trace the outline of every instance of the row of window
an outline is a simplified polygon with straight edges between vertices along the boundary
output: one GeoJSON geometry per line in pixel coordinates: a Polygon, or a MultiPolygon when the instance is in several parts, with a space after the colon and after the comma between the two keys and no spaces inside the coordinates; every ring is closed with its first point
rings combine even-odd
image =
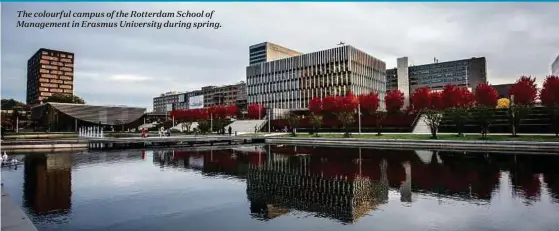
{"type": "Polygon", "coordinates": [[[57,58],[53,56],[58,56],[64,58],[68,58],[72,59],[73,57],[74,56],[69,54],[67,55],[62,53],[54,52],[42,51],[41,53],[42,57],[49,57],[49,56],[53,58],[57,58]]]}
{"type": "Polygon", "coordinates": [[[259,64],[260,65],[254,65],[247,67],[247,77],[252,76],[259,74],[265,74],[265,72],[271,73],[271,70],[279,71],[286,70],[290,70],[298,68],[308,67],[316,65],[321,64],[336,62],[340,62],[348,59],[349,55],[348,54],[349,46],[344,46],[322,51],[311,53],[301,55],[259,64]]]}
{"type": "Polygon", "coordinates": [[[436,68],[441,68],[459,66],[464,66],[468,65],[468,61],[455,61],[451,62],[441,63],[430,64],[418,66],[413,66],[409,67],[410,72],[411,71],[422,70],[426,70],[436,68]]]}

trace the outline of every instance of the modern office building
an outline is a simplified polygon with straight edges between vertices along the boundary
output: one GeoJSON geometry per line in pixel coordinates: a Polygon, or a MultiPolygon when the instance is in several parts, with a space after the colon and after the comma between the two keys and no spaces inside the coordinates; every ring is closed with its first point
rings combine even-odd
{"type": "Polygon", "coordinates": [[[27,67],[27,104],[32,105],[38,104],[44,99],[55,93],[69,94],[73,95],[74,56],[74,54],[69,52],[53,50],[41,48],[28,60],[27,67]]]}
{"type": "Polygon", "coordinates": [[[235,104],[242,110],[246,110],[246,103],[247,99],[246,92],[246,83],[242,81],[236,84],[220,86],[209,86],[203,87],[199,90],[184,92],[167,92],[153,99],[153,111],[156,113],[166,113],[175,110],[195,109],[214,106],[235,104]]]}
{"type": "Polygon", "coordinates": [[[552,62],[551,70],[553,75],[559,75],[559,54],[553,63],[552,62]]]}
{"type": "Polygon", "coordinates": [[[247,67],[248,104],[257,103],[262,104],[268,108],[295,109],[307,109],[310,98],[317,97],[323,97],[331,95],[344,95],[350,91],[357,95],[374,91],[378,92],[379,96],[383,101],[386,87],[386,63],[351,46],[347,45],[330,49],[287,58],[263,63],[254,64],[247,67]]]}
{"type": "Polygon", "coordinates": [[[398,67],[386,71],[387,75],[387,90],[397,88],[405,92],[406,90],[411,94],[418,88],[427,87],[433,90],[441,90],[446,84],[453,84],[462,87],[467,87],[472,90],[478,85],[487,81],[486,66],[486,59],[483,57],[443,62],[438,62],[438,60],[432,64],[428,64],[408,67],[408,77],[404,76],[405,72],[405,66],[407,66],[407,57],[398,59],[398,67]],[[404,86],[407,78],[409,82],[409,89],[404,86]]]}
{"type": "Polygon", "coordinates": [[[249,47],[249,65],[277,60],[290,57],[301,55],[301,53],[269,42],[264,42],[259,44],[253,45],[249,47]]]}

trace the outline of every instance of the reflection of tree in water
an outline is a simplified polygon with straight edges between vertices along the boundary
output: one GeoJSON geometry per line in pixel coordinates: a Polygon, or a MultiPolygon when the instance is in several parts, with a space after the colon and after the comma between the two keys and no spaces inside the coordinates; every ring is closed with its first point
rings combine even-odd
{"type": "Polygon", "coordinates": [[[413,163],[411,168],[412,176],[412,186],[416,192],[434,193],[443,196],[449,196],[456,199],[467,200],[474,202],[480,202],[475,200],[490,201],[493,190],[499,185],[500,172],[497,165],[491,163],[484,159],[483,155],[477,155],[467,156],[462,153],[450,152],[434,152],[429,163],[413,163]]]}
{"type": "Polygon", "coordinates": [[[557,167],[559,164],[559,157],[550,155],[546,156],[517,155],[507,159],[507,161],[503,161],[503,168],[510,172],[509,176],[513,189],[513,195],[521,197],[524,201],[525,204],[530,205],[541,199],[541,197],[543,182],[547,185],[549,192],[554,201],[559,202],[559,178],[558,180],[559,170],[557,167]]]}
{"type": "Polygon", "coordinates": [[[299,164],[293,164],[294,161],[282,160],[279,155],[273,153],[263,166],[259,167],[251,165],[248,172],[247,181],[247,192],[248,198],[251,203],[251,212],[254,217],[261,219],[270,219],[288,212],[291,209],[310,212],[320,217],[333,218],[345,223],[352,223],[382,203],[386,203],[388,199],[388,181],[386,173],[386,161],[382,162],[380,168],[381,179],[376,181],[359,175],[330,177],[314,173],[309,170],[311,157],[299,156],[299,164]]]}

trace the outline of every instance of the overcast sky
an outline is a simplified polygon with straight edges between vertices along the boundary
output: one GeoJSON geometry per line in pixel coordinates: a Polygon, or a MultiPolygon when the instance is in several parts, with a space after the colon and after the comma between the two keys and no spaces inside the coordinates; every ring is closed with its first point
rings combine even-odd
{"type": "Polygon", "coordinates": [[[24,101],[26,92],[26,61],[40,47],[75,52],[75,94],[82,97],[90,104],[141,106],[151,108],[153,97],[163,92],[192,90],[207,85],[231,84],[245,79],[245,68],[248,63],[248,46],[265,41],[269,41],[305,53],[331,48],[342,41],[385,61],[388,67],[395,67],[397,57],[408,56],[412,64],[418,65],[432,62],[434,57],[441,61],[483,56],[487,57],[488,81],[493,84],[514,82],[520,75],[535,75],[540,83],[549,72],[552,61],[559,55],[559,3],[195,3],[2,3],[1,98],[14,98],[24,101]],[[149,28],[120,28],[114,29],[72,28],[56,29],[16,28],[16,10],[53,11],[68,10],[84,12],[104,12],[113,10],[164,11],[188,10],[192,11],[215,10],[213,21],[221,22],[223,27],[217,30],[211,29],[187,30],[180,28],[155,29],[149,28]]]}

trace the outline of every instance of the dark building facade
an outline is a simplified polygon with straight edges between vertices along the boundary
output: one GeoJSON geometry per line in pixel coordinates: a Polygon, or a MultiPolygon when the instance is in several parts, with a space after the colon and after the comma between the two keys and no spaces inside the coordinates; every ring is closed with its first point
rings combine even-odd
{"type": "Polygon", "coordinates": [[[57,93],[73,95],[74,67],[74,54],[69,52],[53,50],[41,48],[28,60],[27,67],[27,104],[32,105],[39,104],[44,99],[55,93],[57,93]]]}
{"type": "MultiPolygon", "coordinates": [[[[478,85],[487,81],[487,74],[486,61],[485,57],[475,58],[443,62],[434,62],[436,63],[408,67],[409,83],[409,91],[411,95],[417,88],[427,87],[433,90],[442,90],[444,85],[451,84],[461,87],[466,87],[472,90],[478,85]]],[[[395,68],[386,70],[387,76],[387,84],[386,89],[389,90],[397,88],[399,79],[397,68],[395,68]]]]}
{"type": "Polygon", "coordinates": [[[514,84],[500,84],[496,85],[492,85],[498,93],[499,94],[499,98],[509,98],[509,94],[508,93],[510,89],[514,84]]]}

